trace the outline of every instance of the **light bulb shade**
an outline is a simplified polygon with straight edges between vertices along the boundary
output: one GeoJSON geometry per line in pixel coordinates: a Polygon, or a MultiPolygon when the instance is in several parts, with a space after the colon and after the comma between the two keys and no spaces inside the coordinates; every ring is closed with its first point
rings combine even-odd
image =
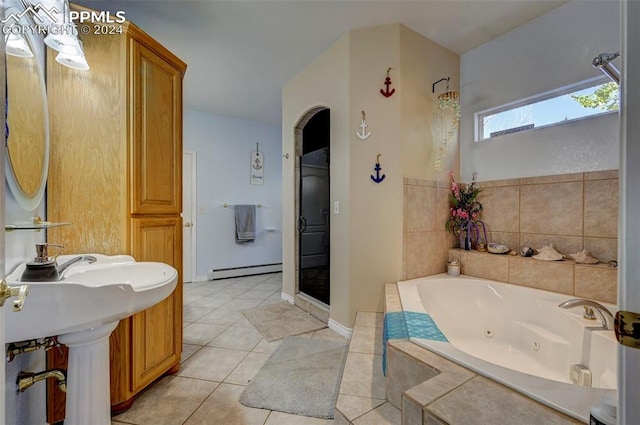
{"type": "Polygon", "coordinates": [[[55,50],[62,53],[72,54],[78,54],[82,52],[81,46],[79,46],[75,24],[71,23],[64,23],[60,24],[54,24],[50,26],[48,34],[45,38],[44,41],[46,45],[55,50]]]}
{"type": "Polygon", "coordinates": [[[6,42],[6,53],[13,56],[19,57],[30,58],[34,56],[34,55],[26,40],[22,36],[18,34],[9,34],[8,38],[6,42]]]}
{"type": "Polygon", "coordinates": [[[79,54],[68,54],[60,51],[56,57],[56,61],[61,64],[68,67],[79,70],[89,70],[90,68],[83,52],[79,54]]]}

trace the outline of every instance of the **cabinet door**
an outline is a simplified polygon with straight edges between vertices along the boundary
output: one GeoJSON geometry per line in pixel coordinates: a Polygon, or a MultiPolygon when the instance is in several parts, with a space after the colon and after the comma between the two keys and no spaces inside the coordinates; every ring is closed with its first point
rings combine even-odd
{"type": "Polygon", "coordinates": [[[169,62],[136,40],[131,40],[132,68],[131,83],[132,159],[131,163],[132,189],[131,214],[151,213],[160,214],[175,214],[181,212],[182,162],[182,72],[169,62]]]}
{"type": "Polygon", "coordinates": [[[137,261],[156,261],[170,264],[178,270],[178,283],[174,292],[166,299],[148,309],[136,314],[132,318],[132,391],[139,390],[172,368],[179,364],[182,347],[182,278],[181,273],[182,251],[182,236],[181,217],[173,218],[132,218],[132,254],[137,261]]]}

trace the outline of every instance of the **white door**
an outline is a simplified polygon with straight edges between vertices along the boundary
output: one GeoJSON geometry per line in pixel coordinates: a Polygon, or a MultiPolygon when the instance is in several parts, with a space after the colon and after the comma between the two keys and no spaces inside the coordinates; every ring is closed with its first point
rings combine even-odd
{"type": "MultiPolygon", "coordinates": [[[[1,140],[6,141],[6,136],[5,132],[6,126],[6,113],[5,108],[6,96],[5,89],[6,85],[5,62],[4,42],[0,42],[0,66],[3,71],[0,77],[0,132],[1,140]]],[[[0,229],[4,229],[5,223],[5,186],[4,182],[5,170],[5,149],[0,149],[0,178],[3,182],[0,186],[0,229]]],[[[5,360],[0,368],[0,425],[5,425],[5,381],[5,360]]],[[[0,278],[4,277],[5,269],[5,237],[0,237],[0,278]]],[[[0,347],[5,347],[5,328],[4,311],[0,311],[0,347]]],[[[4,8],[0,6],[0,18],[4,18],[4,8]]]]}
{"type": "MultiPolygon", "coordinates": [[[[619,257],[619,266],[618,305],[620,310],[627,311],[640,312],[640,244],[640,228],[637,223],[638,209],[640,202],[640,137],[640,95],[640,53],[637,48],[640,43],[640,2],[633,0],[623,0],[622,4],[622,30],[621,34],[622,48],[622,71],[621,86],[622,100],[620,138],[620,182],[619,257]]],[[[619,345],[618,364],[618,424],[640,424],[640,379],[640,350],[619,345]]]]}
{"type": "Polygon", "coordinates": [[[195,224],[196,180],[196,151],[184,151],[183,154],[183,249],[183,282],[190,282],[194,281],[196,277],[196,239],[195,224]]]}

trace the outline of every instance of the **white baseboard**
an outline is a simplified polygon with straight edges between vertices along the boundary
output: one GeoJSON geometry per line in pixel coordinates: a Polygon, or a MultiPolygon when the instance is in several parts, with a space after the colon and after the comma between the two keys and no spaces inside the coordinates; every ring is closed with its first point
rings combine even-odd
{"type": "Polygon", "coordinates": [[[294,297],[287,294],[283,291],[281,293],[281,299],[291,304],[295,304],[295,302],[294,297]]]}
{"type": "Polygon", "coordinates": [[[271,264],[261,265],[242,267],[222,269],[215,269],[207,273],[207,280],[211,280],[227,278],[260,274],[278,272],[282,271],[282,266],[281,262],[276,264],[271,264]]]}
{"type": "Polygon", "coordinates": [[[328,327],[335,332],[346,338],[350,339],[353,332],[353,328],[348,328],[337,322],[332,319],[329,319],[328,323],[328,327]]]}

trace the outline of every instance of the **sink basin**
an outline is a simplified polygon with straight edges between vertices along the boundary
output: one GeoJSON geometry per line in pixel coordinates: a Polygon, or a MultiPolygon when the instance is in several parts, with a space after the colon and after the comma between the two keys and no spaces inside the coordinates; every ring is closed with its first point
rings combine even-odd
{"type": "MultiPolygon", "coordinates": [[[[7,343],[70,333],[96,327],[118,321],[155,304],[167,297],[175,288],[177,281],[177,271],[167,264],[151,262],[136,262],[133,257],[124,255],[108,256],[97,254],[90,254],[97,258],[96,263],[81,262],[73,265],[64,272],[60,281],[54,282],[23,282],[19,280],[26,265],[21,265],[5,279],[11,286],[29,284],[29,293],[25,301],[22,311],[16,313],[5,308],[5,326],[7,343]]],[[[58,264],[62,264],[75,256],[73,255],[58,256],[58,264]]]]}
{"type": "MultiPolygon", "coordinates": [[[[92,254],[96,259],[95,263],[81,262],[73,264],[62,273],[59,282],[30,282],[20,281],[26,265],[22,264],[5,279],[10,286],[29,284],[29,292],[21,312],[12,312],[5,308],[5,326],[7,343],[58,335],[58,341],[69,348],[66,382],[66,425],[110,425],[109,350],[109,337],[120,320],[159,302],[171,294],[176,286],[178,275],[174,268],[164,263],[148,262],[137,262],[130,256],[110,256],[92,254]]],[[[63,264],[76,256],[69,255],[58,257],[58,264],[63,264]]]]}

